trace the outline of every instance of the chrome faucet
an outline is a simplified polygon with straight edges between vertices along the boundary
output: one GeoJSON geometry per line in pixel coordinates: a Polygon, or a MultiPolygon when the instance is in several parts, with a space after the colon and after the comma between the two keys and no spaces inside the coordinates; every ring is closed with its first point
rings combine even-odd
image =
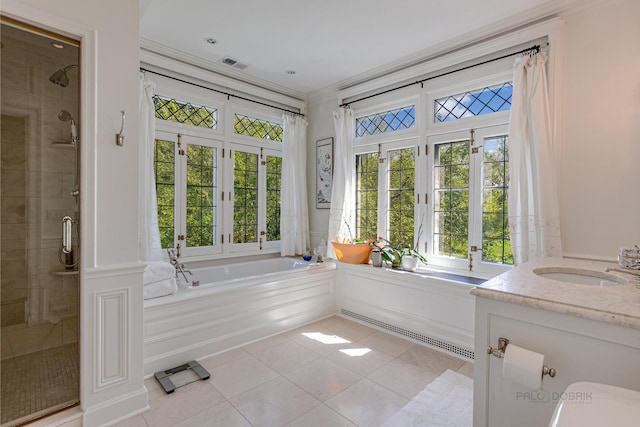
{"type": "Polygon", "coordinates": [[[607,272],[614,271],[628,274],[640,277],[640,271],[636,271],[624,269],[620,269],[613,267],[608,267],[603,271],[607,272]]]}
{"type": "Polygon", "coordinates": [[[169,257],[169,260],[176,270],[176,278],[178,277],[178,273],[182,274],[186,283],[190,282],[189,281],[185,273],[193,274],[190,270],[186,269],[183,263],[180,263],[176,254],[175,249],[171,248],[167,248],[167,253],[169,257]]]}

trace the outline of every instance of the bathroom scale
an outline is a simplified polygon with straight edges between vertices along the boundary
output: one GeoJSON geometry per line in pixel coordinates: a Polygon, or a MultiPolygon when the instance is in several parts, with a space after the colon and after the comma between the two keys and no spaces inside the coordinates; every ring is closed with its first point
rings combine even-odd
{"type": "Polygon", "coordinates": [[[154,374],[155,377],[167,394],[173,393],[176,389],[200,380],[206,380],[210,378],[210,373],[201,366],[198,362],[194,360],[182,365],[163,371],[159,371],[154,374]]]}

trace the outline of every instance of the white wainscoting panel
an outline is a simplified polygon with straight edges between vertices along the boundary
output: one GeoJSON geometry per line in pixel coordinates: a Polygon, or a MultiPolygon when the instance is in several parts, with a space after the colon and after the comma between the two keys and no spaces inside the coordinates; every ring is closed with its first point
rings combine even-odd
{"type": "Polygon", "coordinates": [[[99,292],[96,293],[97,330],[98,358],[99,356],[96,391],[128,380],[128,370],[127,361],[129,333],[127,329],[129,306],[129,290],[125,288],[116,290],[99,292]]]}
{"type": "Polygon", "coordinates": [[[430,277],[424,277],[413,273],[376,268],[366,265],[352,265],[338,263],[336,287],[338,311],[347,316],[408,337],[439,348],[458,357],[472,358],[474,346],[475,297],[469,294],[472,285],[430,277]]]}
{"type": "Polygon", "coordinates": [[[148,375],[236,347],[304,325],[335,313],[335,270],[320,273],[284,275],[280,278],[252,279],[231,288],[227,286],[219,290],[211,289],[185,290],[179,290],[180,295],[164,297],[148,305],[144,311],[144,374],[148,375]],[[185,292],[192,292],[194,296],[182,297],[185,292]]]}

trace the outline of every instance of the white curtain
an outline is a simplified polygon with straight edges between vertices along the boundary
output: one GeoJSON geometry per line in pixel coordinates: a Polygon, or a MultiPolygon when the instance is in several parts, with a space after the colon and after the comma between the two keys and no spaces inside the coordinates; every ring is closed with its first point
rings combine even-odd
{"type": "Polygon", "coordinates": [[[285,114],[283,117],[284,131],[283,139],[284,147],[282,159],[281,186],[281,215],[280,219],[281,247],[281,254],[285,256],[305,253],[309,248],[309,229],[307,187],[306,129],[307,121],[301,116],[285,114]]]}
{"type": "Polygon", "coordinates": [[[335,254],[330,242],[334,240],[348,239],[357,237],[353,233],[355,221],[355,161],[353,155],[353,140],[355,136],[355,121],[353,109],[341,108],[333,113],[334,122],[336,133],[336,139],[334,149],[334,168],[333,183],[331,195],[331,204],[328,233],[327,256],[335,258],[335,254]]]}
{"type": "Polygon", "coordinates": [[[144,73],[140,73],[139,116],[140,121],[139,142],[139,156],[141,163],[141,167],[139,179],[139,210],[140,214],[139,225],[139,249],[140,259],[145,262],[162,260],[162,253],[158,223],[156,192],[153,160],[154,156],[155,124],[155,111],[152,97],[153,97],[156,85],[144,73]]]}
{"type": "Polygon", "coordinates": [[[547,84],[545,66],[547,59],[546,54],[541,53],[531,56],[524,56],[515,60],[513,92],[509,133],[509,189],[508,210],[511,245],[514,256],[514,263],[518,265],[536,256],[562,257],[562,251],[558,200],[553,157],[547,84]]]}

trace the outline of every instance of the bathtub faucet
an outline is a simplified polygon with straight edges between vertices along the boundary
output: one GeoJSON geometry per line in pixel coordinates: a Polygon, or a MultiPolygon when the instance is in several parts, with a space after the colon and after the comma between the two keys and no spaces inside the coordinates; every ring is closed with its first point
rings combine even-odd
{"type": "Polygon", "coordinates": [[[193,274],[191,271],[185,268],[184,264],[179,262],[174,248],[168,248],[167,251],[169,258],[171,264],[175,267],[176,271],[176,278],[178,277],[178,273],[182,274],[186,283],[190,282],[189,281],[185,273],[193,274]]]}

